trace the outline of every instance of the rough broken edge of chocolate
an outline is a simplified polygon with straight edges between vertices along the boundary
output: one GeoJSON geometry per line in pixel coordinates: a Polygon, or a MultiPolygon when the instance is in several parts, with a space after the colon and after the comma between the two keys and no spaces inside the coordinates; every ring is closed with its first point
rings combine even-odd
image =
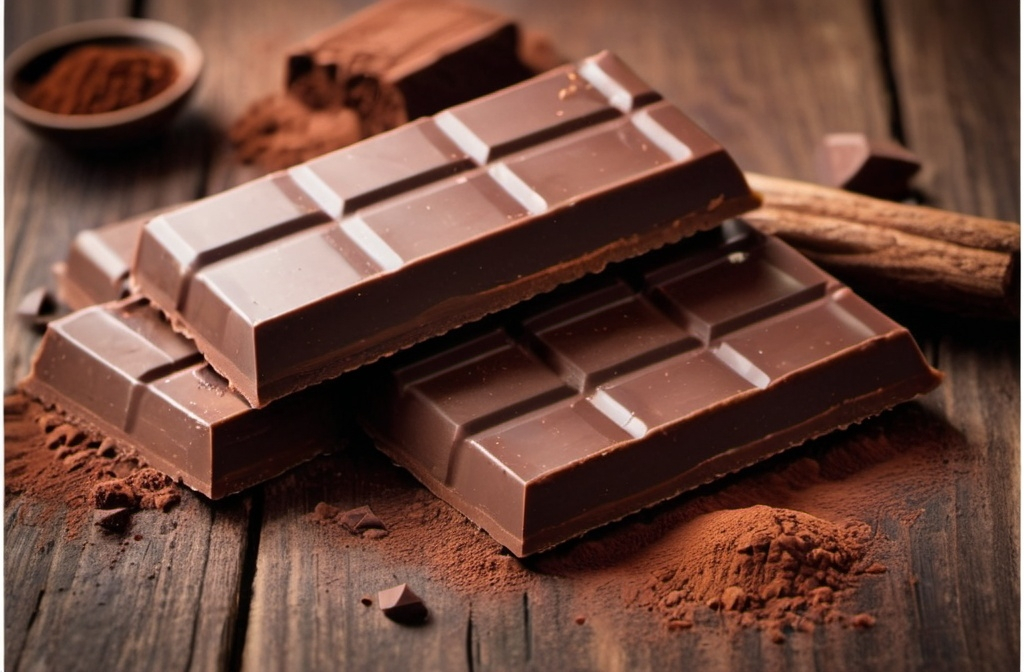
{"type": "MultiPolygon", "coordinates": [[[[362,118],[358,111],[346,106],[341,96],[325,95],[323,82],[302,80],[294,83],[286,92],[269,94],[254,101],[231,124],[228,134],[238,160],[244,164],[253,164],[268,172],[285,169],[331,151],[345,147],[377,133],[396,127],[408,120],[399,100],[372,107],[377,116],[373,118],[362,118]],[[316,107],[305,104],[303,99],[316,99],[316,107]]],[[[567,63],[546,34],[536,31],[519,29],[518,57],[527,70],[539,74],[567,63]]]]}

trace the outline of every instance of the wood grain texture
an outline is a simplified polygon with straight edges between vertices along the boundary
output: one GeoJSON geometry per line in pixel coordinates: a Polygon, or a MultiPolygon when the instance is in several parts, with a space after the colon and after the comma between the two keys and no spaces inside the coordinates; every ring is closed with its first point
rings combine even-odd
{"type": "MultiPolygon", "coordinates": [[[[65,257],[72,237],[80,230],[119,220],[154,208],[195,198],[202,180],[198,169],[202,147],[187,140],[196,136],[201,121],[191,113],[169,135],[147,146],[135,147],[122,152],[101,152],[87,156],[70,154],[59,147],[39,140],[11,118],[5,118],[5,221],[18,223],[4,228],[5,291],[7,309],[5,313],[5,393],[26,374],[38,337],[20,327],[12,314],[20,298],[35,287],[51,285],[50,266],[65,257]]],[[[127,15],[130,3],[126,0],[92,0],[83,3],[50,1],[10,4],[5,7],[6,49],[14,48],[29,38],[60,25],[78,21],[127,15]]]]}
{"type": "MultiPolygon", "coordinates": [[[[879,422],[822,440],[598,534],[624,534],[704,501],[792,506],[794,502],[750,488],[815,462],[854,476],[874,466],[843,467],[863,444],[882,451],[875,467],[921,448],[925,434],[946,450],[950,466],[930,492],[905,503],[921,513],[913,523],[882,506],[862,516],[890,544],[889,571],[861,587],[849,609],[872,611],[880,624],[871,630],[825,627],[776,645],[757,630],[731,631],[714,619],[682,633],[663,630],[646,611],[623,608],[618,585],[602,585],[595,596],[581,576],[528,561],[529,580],[509,588],[471,591],[453,584],[452,573],[479,571],[478,562],[514,562],[466,522],[457,535],[461,557],[442,574],[430,553],[394,555],[413,531],[393,523],[428,497],[421,487],[365,444],[310,463],[246,495],[215,506],[191,495],[172,513],[138,515],[125,545],[89,529],[75,540],[65,537],[62,515],[42,516],[39,502],[15,497],[5,511],[5,668],[10,669],[445,669],[629,670],[693,668],[717,670],[1015,669],[1019,651],[1019,332],[1011,326],[957,325],[907,311],[904,317],[947,378],[941,390],[879,422]],[[391,536],[374,541],[323,527],[308,518],[319,501],[387,511],[391,536]],[[405,581],[425,599],[432,618],[418,629],[394,625],[360,598],[405,581]]],[[[890,53],[904,139],[928,164],[921,185],[931,204],[983,217],[1019,221],[1019,75],[1016,6],[1005,0],[976,6],[963,1],[880,0],[890,49],[880,49],[873,2],[726,0],[722,2],[479,0],[547,33],[573,59],[610,47],[722,141],[746,169],[786,177],[812,179],[814,145],[825,132],[854,131],[885,137],[892,127],[884,54],[890,53]]],[[[283,49],[366,4],[363,0],[222,0],[206,3],[146,0],[143,13],[188,29],[206,50],[208,66],[192,107],[170,137],[142,154],[84,160],[43,144],[10,121],[6,122],[6,388],[23,374],[36,339],[11,317],[19,296],[47,278],[49,264],[63,257],[73,234],[80,229],[227,188],[254,176],[254,169],[238,165],[223,136],[228,125],[253,100],[281,89],[283,49]]],[[[54,24],[128,12],[128,2],[39,0],[7,6],[7,47],[54,24]]],[[[559,551],[562,564],[587,555],[585,540],[559,551]]]]}
{"type": "MultiPolygon", "coordinates": [[[[929,401],[962,435],[970,458],[955,487],[942,490],[915,527],[920,535],[932,535],[931,552],[916,556],[917,594],[925,626],[932,635],[930,655],[949,668],[1016,669],[1020,653],[1019,520],[1020,490],[1020,326],[1001,328],[983,324],[951,330],[933,324],[919,336],[925,338],[948,382],[929,401]]],[[[969,3],[946,0],[940,3],[887,1],[882,4],[891,39],[892,65],[906,142],[926,163],[922,186],[929,203],[972,214],[1020,222],[1019,113],[1019,5],[1012,2],[969,3]]]]}

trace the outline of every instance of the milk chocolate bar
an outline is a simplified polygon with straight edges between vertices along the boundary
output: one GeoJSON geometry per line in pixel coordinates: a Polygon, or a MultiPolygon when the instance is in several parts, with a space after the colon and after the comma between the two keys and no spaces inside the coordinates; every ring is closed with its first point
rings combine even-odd
{"type": "Polygon", "coordinates": [[[626,258],[679,239],[758,205],[744,178],[725,150],[649,87],[612,54],[603,53],[504,90],[211,197],[149,221],[143,230],[132,270],[132,285],[170,316],[175,327],[194,339],[208,361],[255,407],[381,357],[626,258]]]}
{"type": "Polygon", "coordinates": [[[359,111],[368,136],[525,80],[532,74],[518,57],[519,31],[514,21],[489,9],[447,0],[390,0],[373,4],[339,24],[318,33],[295,48],[288,55],[286,81],[289,91],[312,108],[341,104],[359,111]]]}
{"type": "Polygon", "coordinates": [[[129,293],[128,282],[131,261],[141,228],[153,215],[142,215],[93,229],[83,230],[75,236],[66,260],[54,266],[53,273],[56,279],[58,300],[73,310],[126,297],[129,293]]]}
{"type": "Polygon", "coordinates": [[[136,451],[150,465],[211,498],[221,498],[272,477],[301,462],[341,446],[353,424],[341,389],[335,382],[309,389],[256,411],[204,362],[202,356],[188,340],[173,332],[159,312],[140,299],[131,299],[83,309],[50,323],[34,359],[30,375],[21,384],[26,393],[60,409],[79,424],[136,451]]]}
{"type": "Polygon", "coordinates": [[[941,377],[924,360],[910,334],[786,245],[735,221],[672,247],[620,265],[568,287],[419,346],[371,367],[374,389],[366,395],[361,420],[382,451],[518,556],[534,553],[751,464],[808,439],[861,420],[935,388],[941,377]]]}

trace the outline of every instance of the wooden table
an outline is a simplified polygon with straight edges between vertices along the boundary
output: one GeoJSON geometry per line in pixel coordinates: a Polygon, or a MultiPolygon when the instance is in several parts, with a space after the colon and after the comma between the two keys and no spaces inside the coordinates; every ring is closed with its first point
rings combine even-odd
{"type": "MultiPolygon", "coordinates": [[[[315,462],[261,488],[214,505],[189,494],[172,512],[136,515],[137,543],[111,542],[96,529],[66,540],[60,515],[45,526],[31,522],[38,503],[22,496],[7,500],[5,515],[5,664],[9,670],[186,669],[680,669],[820,668],[825,669],[1016,669],[1019,655],[1019,326],[969,322],[900,312],[947,381],[920,404],[962,451],[908,528],[880,513],[875,525],[896,530],[906,572],[896,565],[856,598],[880,620],[872,630],[823,627],[773,645],[759,633],[702,626],[682,633],[657,628],[646,613],[624,609],[591,615],[583,626],[573,622],[572,583],[548,575],[515,595],[459,591],[436,579],[426,562],[386,563],[372,544],[345,542],[305,518],[319,500],[354,505],[422,494],[411,480],[366,449],[315,462]],[[400,628],[358,600],[402,579],[426,596],[433,617],[425,628],[400,628]]],[[[604,0],[482,0],[551,35],[570,58],[610,47],[717,137],[747,170],[811,180],[813,147],[826,131],[852,130],[901,139],[926,161],[919,183],[932,205],[1019,222],[1019,5],[1009,0],[764,1],[604,0]]],[[[356,0],[219,0],[187,3],[180,0],[37,0],[6,3],[6,49],[59,24],[133,12],[179,25],[193,34],[207,53],[208,67],[191,109],[165,141],[133,157],[81,160],[36,140],[12,120],[6,121],[5,230],[5,389],[25,375],[37,337],[18,325],[13,310],[24,292],[47,281],[50,264],[62,258],[75,231],[219,191],[257,174],[236,162],[223,132],[250,101],[281,88],[282,50],[366,3],[356,0]]],[[[742,492],[744,481],[816,456],[820,446],[732,478],[720,486],[742,492]]]]}

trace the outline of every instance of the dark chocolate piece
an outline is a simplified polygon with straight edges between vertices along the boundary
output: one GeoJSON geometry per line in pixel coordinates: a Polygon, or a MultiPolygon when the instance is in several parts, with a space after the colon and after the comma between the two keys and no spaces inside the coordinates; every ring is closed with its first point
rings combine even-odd
{"type": "Polygon", "coordinates": [[[385,616],[396,622],[408,625],[420,624],[425,621],[428,615],[428,611],[424,603],[405,583],[400,585],[378,592],[378,604],[385,616]]]}
{"type": "Polygon", "coordinates": [[[518,54],[519,36],[517,26],[509,19],[491,10],[448,0],[389,0],[372,4],[341,23],[315,35],[290,52],[287,64],[287,84],[290,92],[312,108],[341,104],[359,111],[366,136],[380,132],[527,79],[532,74],[521,62],[518,54]]]}
{"type": "Polygon", "coordinates": [[[366,374],[379,388],[367,394],[362,421],[383,451],[518,556],[534,553],[839,427],[851,424],[932,389],[941,378],[925,361],[910,334],[782,242],[760,234],[738,221],[629,262],[379,363],[366,374]]]}
{"type": "Polygon", "coordinates": [[[882,199],[900,200],[910,195],[909,180],[919,171],[921,164],[917,156],[901,145],[889,140],[871,139],[861,133],[834,133],[824,137],[815,156],[818,179],[822,184],[882,199]]]}
{"type": "Polygon", "coordinates": [[[194,339],[208,361],[256,407],[604,267],[609,262],[637,255],[705,228],[758,204],[728,153],[674,107],[665,102],[612,54],[604,53],[461,106],[155,218],[144,229],[132,269],[133,285],[171,317],[172,324],[194,339]]]}
{"type": "Polygon", "coordinates": [[[339,523],[345,528],[354,534],[359,534],[367,530],[373,529],[378,530],[386,530],[384,523],[368,506],[362,506],[338,514],[336,518],[339,523]]]}
{"type": "MultiPolygon", "coordinates": [[[[188,340],[173,332],[157,311],[142,301],[130,300],[87,308],[50,323],[34,360],[30,376],[21,384],[26,392],[48,405],[57,407],[76,421],[136,451],[148,464],[208,496],[217,499],[272,477],[311,457],[341,446],[350,422],[345,410],[347,404],[336,383],[309,389],[258,411],[253,409],[215,373],[188,340]]],[[[98,508],[130,506],[114,492],[97,493],[98,508]]]]}
{"type": "Polygon", "coordinates": [[[37,287],[24,295],[17,308],[17,315],[22,324],[32,329],[42,331],[47,323],[57,316],[57,305],[50,293],[45,287],[37,287]]]}
{"type": "Polygon", "coordinates": [[[118,534],[124,533],[130,523],[134,509],[126,507],[111,509],[99,509],[94,512],[94,524],[106,531],[118,534]]]}

